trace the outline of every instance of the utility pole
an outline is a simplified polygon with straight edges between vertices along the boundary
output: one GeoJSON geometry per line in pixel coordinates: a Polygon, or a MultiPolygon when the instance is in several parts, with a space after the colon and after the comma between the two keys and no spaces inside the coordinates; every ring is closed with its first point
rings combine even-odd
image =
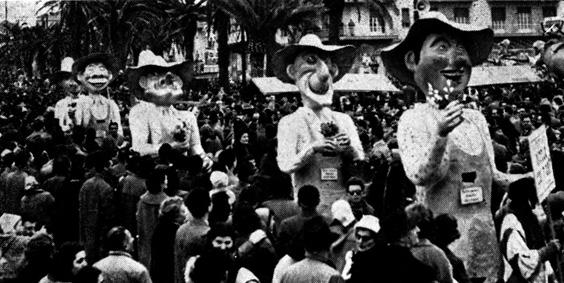
{"type": "Polygon", "coordinates": [[[5,21],[8,22],[8,13],[7,0],[4,1],[5,7],[5,21]]]}

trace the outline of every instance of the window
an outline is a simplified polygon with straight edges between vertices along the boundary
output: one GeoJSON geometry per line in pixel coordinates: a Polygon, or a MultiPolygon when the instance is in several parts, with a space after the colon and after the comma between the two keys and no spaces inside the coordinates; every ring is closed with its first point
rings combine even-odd
{"type": "Polygon", "coordinates": [[[454,20],[456,23],[465,24],[469,24],[469,9],[467,8],[457,7],[459,8],[454,8],[454,20]]]}
{"type": "Polygon", "coordinates": [[[411,24],[410,19],[410,12],[408,8],[403,8],[401,9],[402,21],[402,27],[410,27],[411,24]]]}
{"type": "Polygon", "coordinates": [[[556,15],[556,7],[552,6],[544,6],[546,7],[542,7],[543,18],[551,17],[555,17],[556,15]]]}
{"type": "Polygon", "coordinates": [[[530,30],[532,29],[531,8],[529,7],[517,7],[517,26],[518,30],[530,30]]]}
{"type": "Polygon", "coordinates": [[[380,25],[380,18],[376,15],[372,13],[370,13],[369,26],[370,24],[370,32],[381,32],[380,25]]]}
{"type": "Polygon", "coordinates": [[[491,13],[492,15],[492,28],[495,30],[505,30],[506,12],[505,7],[492,7],[491,13]]]}

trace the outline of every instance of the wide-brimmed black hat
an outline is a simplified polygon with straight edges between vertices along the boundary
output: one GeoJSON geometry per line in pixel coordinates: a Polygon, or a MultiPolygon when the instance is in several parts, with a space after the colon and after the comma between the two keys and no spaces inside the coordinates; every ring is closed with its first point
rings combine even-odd
{"type": "Polygon", "coordinates": [[[288,65],[293,64],[296,56],[301,52],[307,50],[311,50],[328,54],[333,62],[338,66],[339,72],[332,82],[336,82],[342,78],[349,70],[351,68],[354,57],[354,46],[350,45],[341,46],[339,45],[324,45],[318,36],[313,34],[307,34],[302,37],[298,43],[289,45],[275,53],[273,59],[273,71],[277,78],[286,83],[294,83],[293,79],[289,77],[286,70],[288,65]]]}
{"type": "Polygon", "coordinates": [[[409,30],[407,36],[400,42],[390,46],[382,50],[381,57],[386,70],[390,74],[401,82],[406,84],[415,85],[412,72],[408,70],[405,64],[404,57],[407,52],[421,45],[428,35],[432,33],[449,32],[456,34],[460,34],[473,66],[479,65],[489,57],[493,44],[493,30],[487,27],[479,27],[475,25],[461,24],[450,21],[441,12],[431,11],[424,14],[420,19],[415,22],[409,30]]]}
{"type": "Polygon", "coordinates": [[[119,65],[118,61],[115,57],[110,54],[106,53],[93,53],[86,56],[80,58],[72,65],[72,70],[75,75],[80,72],[84,71],[85,68],[91,63],[99,62],[104,64],[109,71],[113,74],[114,78],[116,77],[119,71],[119,65]]]}

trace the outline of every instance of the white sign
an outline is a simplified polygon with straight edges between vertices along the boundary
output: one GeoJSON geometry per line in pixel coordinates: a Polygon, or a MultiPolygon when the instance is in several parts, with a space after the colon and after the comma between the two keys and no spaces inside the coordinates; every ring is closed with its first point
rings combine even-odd
{"type": "Polygon", "coordinates": [[[321,180],[324,181],[337,181],[338,179],[338,172],[337,168],[321,168],[321,180]]]}
{"type": "Polygon", "coordinates": [[[543,201],[555,187],[555,181],[551,159],[549,146],[545,127],[544,125],[532,132],[528,138],[532,164],[534,173],[534,176],[539,202],[543,201]]]}
{"type": "Polygon", "coordinates": [[[483,202],[484,198],[483,197],[483,191],[481,187],[466,187],[468,188],[464,188],[460,191],[461,195],[461,204],[464,205],[474,204],[483,202]]]}

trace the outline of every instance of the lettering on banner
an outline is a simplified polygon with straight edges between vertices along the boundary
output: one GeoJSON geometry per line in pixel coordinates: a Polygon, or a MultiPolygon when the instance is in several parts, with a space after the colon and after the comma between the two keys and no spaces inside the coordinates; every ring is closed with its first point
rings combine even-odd
{"type": "Polygon", "coordinates": [[[539,201],[543,201],[555,187],[555,181],[553,172],[549,146],[545,126],[541,126],[540,128],[532,132],[528,138],[531,156],[531,160],[535,178],[535,184],[539,201]]]}

